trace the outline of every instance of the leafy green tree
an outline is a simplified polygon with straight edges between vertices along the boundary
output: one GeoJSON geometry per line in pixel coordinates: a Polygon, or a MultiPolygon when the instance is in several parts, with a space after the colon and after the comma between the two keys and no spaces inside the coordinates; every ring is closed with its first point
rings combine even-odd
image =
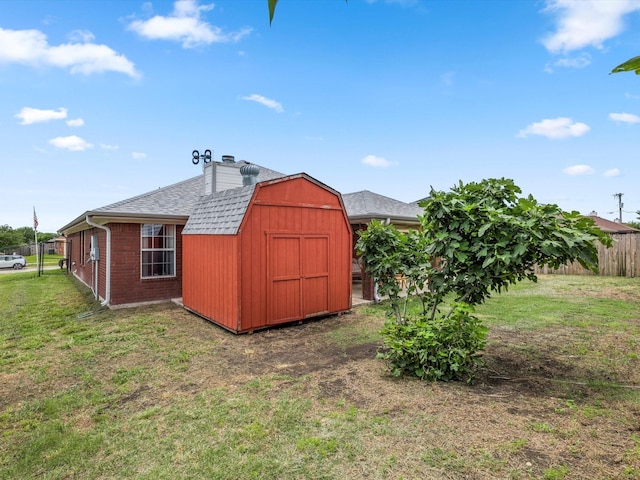
{"type": "Polygon", "coordinates": [[[625,222],[625,224],[633,228],[640,229],[640,210],[635,212],[637,216],[636,220],[627,222],[625,222]]]}
{"type": "Polygon", "coordinates": [[[269,15],[270,25],[272,22],[274,17],[275,11],[276,6],[278,2],[278,0],[268,0],[269,15]]]}
{"type": "MultiPolygon", "coordinates": [[[[34,229],[30,227],[21,227],[14,230],[19,233],[22,239],[21,243],[27,244],[32,243],[35,241],[35,236],[34,229]]],[[[39,238],[40,240],[40,236],[39,234],[39,238]]]]}
{"type": "Polygon", "coordinates": [[[610,73],[630,72],[634,70],[637,75],[640,75],[640,56],[636,56],[621,64],[614,68],[610,73]]]}
{"type": "Polygon", "coordinates": [[[4,250],[4,249],[17,246],[23,244],[22,239],[20,233],[13,229],[8,225],[0,225],[0,250],[4,250]]]}
{"type": "Polygon", "coordinates": [[[593,221],[575,212],[564,212],[557,205],[539,204],[532,196],[520,197],[521,191],[510,179],[488,179],[477,183],[459,184],[449,192],[431,191],[429,199],[421,203],[425,213],[421,218],[421,230],[403,234],[391,226],[371,222],[372,232],[364,231],[357,243],[357,249],[362,255],[367,269],[380,285],[380,293],[389,295],[395,319],[386,322],[383,334],[387,351],[382,356],[389,360],[394,374],[410,373],[426,379],[471,379],[479,361],[477,353],[484,347],[486,329],[472,313],[474,306],[483,302],[494,292],[500,292],[516,282],[527,279],[537,281],[533,267],[547,265],[553,268],[575,260],[596,273],[598,261],[596,239],[610,247],[612,239],[596,227],[593,221]],[[423,305],[422,314],[406,315],[406,304],[401,304],[397,274],[406,277],[409,293],[418,293],[423,305]]]}

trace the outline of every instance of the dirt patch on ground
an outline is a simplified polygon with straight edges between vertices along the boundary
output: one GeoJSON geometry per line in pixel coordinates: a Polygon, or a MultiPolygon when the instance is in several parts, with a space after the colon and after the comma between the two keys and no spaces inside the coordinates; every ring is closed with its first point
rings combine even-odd
{"type": "MultiPolygon", "coordinates": [[[[346,462],[334,478],[432,478],[471,479],[516,478],[629,479],[640,478],[640,371],[636,344],[623,334],[599,334],[556,327],[536,331],[507,328],[492,328],[483,355],[485,363],[474,384],[422,382],[416,379],[391,377],[385,362],[375,357],[382,340],[376,335],[384,320],[356,309],[351,313],[243,335],[233,334],[175,306],[166,305],[105,314],[90,321],[108,322],[114,337],[108,348],[94,357],[78,358],[73,361],[95,362],[95,381],[109,385],[116,390],[118,376],[137,371],[140,379],[126,395],[115,396],[108,408],[141,410],[170,403],[177,397],[192,397],[218,387],[230,393],[254,381],[268,380],[271,396],[284,392],[310,399],[312,413],[322,419],[330,418],[337,404],[353,408],[354,421],[369,425],[356,441],[364,452],[362,462],[346,462]],[[131,324],[139,325],[134,349],[124,351],[117,338],[131,338],[131,324]],[[162,370],[163,375],[147,379],[144,373],[162,370]],[[388,474],[381,474],[385,462],[389,462],[388,474]],[[367,473],[373,464],[377,469],[375,474],[367,473]],[[383,434],[386,427],[395,434],[383,434]],[[602,358],[618,359],[609,363],[602,358]]],[[[30,377],[21,372],[0,375],[5,387],[1,400],[7,404],[30,400],[45,391],[59,391],[70,377],[55,375],[50,371],[51,380],[30,377]]]]}

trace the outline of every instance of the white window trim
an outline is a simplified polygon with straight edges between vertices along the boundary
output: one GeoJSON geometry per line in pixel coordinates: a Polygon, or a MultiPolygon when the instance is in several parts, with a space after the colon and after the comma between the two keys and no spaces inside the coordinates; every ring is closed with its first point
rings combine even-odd
{"type": "Polygon", "coordinates": [[[175,224],[148,224],[140,224],[140,278],[143,280],[149,280],[167,278],[174,278],[177,276],[176,253],[176,233],[177,229],[175,224]],[[147,276],[143,275],[143,252],[172,252],[173,256],[172,260],[173,266],[173,274],[169,275],[157,275],[147,276]],[[173,248],[144,248],[143,246],[144,238],[150,238],[143,236],[144,226],[147,225],[162,225],[165,229],[168,227],[172,227],[173,231],[173,248]]]}

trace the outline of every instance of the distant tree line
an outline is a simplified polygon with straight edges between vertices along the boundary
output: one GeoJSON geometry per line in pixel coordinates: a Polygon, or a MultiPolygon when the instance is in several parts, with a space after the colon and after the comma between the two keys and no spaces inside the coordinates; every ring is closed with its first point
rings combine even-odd
{"type": "Polygon", "coordinates": [[[637,219],[633,221],[625,222],[625,224],[631,227],[638,229],[640,229],[640,210],[638,210],[637,212],[636,210],[637,219]]]}
{"type": "MultiPolygon", "coordinates": [[[[15,247],[32,243],[35,241],[35,233],[33,227],[22,227],[14,229],[8,225],[0,225],[0,250],[1,250],[11,247],[15,247]]],[[[45,242],[50,240],[57,235],[54,233],[42,233],[38,232],[38,242],[45,242]]]]}

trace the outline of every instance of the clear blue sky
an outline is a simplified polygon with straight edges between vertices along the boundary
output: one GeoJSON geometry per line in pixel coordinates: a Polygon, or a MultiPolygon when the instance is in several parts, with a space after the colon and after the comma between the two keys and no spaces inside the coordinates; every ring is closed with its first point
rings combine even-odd
{"type": "Polygon", "coordinates": [[[617,193],[624,193],[624,220],[632,220],[640,206],[640,77],[630,73],[607,75],[618,64],[640,53],[640,0],[348,0],[280,0],[273,25],[269,26],[267,0],[173,1],[56,1],[4,0],[0,5],[0,159],[2,166],[0,225],[32,226],[32,207],[36,207],[41,231],[52,232],[87,211],[198,175],[201,167],[191,164],[191,150],[211,148],[217,161],[224,153],[289,174],[304,172],[344,193],[366,189],[409,202],[428,195],[431,186],[445,191],[458,182],[506,176],[540,201],[587,214],[593,210],[609,220],[617,217],[617,193]]]}

